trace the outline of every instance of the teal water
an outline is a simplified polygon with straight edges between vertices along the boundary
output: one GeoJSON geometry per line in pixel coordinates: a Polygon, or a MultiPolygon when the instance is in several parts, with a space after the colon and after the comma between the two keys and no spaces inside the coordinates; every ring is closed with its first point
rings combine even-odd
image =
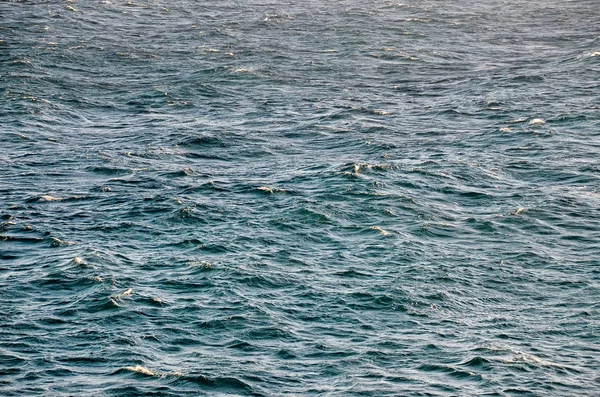
{"type": "Polygon", "coordinates": [[[0,396],[518,396],[596,395],[600,394],[600,38],[598,1],[371,1],[241,1],[134,0],[14,1],[0,2],[0,396]]]}

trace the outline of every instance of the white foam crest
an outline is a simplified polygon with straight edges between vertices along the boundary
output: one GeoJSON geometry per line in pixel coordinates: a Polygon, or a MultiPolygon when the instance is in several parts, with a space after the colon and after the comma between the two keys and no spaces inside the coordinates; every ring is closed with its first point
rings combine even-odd
{"type": "Polygon", "coordinates": [[[187,266],[194,267],[200,267],[204,269],[209,269],[213,267],[213,266],[210,262],[204,261],[189,261],[185,263],[187,266]]]}
{"type": "Polygon", "coordinates": [[[61,240],[55,237],[53,237],[51,238],[52,242],[52,246],[68,246],[76,244],[73,242],[61,240]]]}
{"type": "Polygon", "coordinates": [[[48,195],[42,195],[39,199],[39,201],[50,202],[59,201],[64,200],[61,198],[55,197],[48,195]]]}
{"type": "Polygon", "coordinates": [[[165,372],[159,373],[161,372],[155,372],[151,370],[146,367],[139,365],[133,366],[135,367],[129,366],[124,368],[125,370],[133,372],[142,374],[148,376],[166,377],[169,376],[181,377],[185,375],[182,372],[178,371],[165,372]]]}
{"type": "Polygon", "coordinates": [[[125,367],[124,369],[129,371],[138,373],[149,376],[155,376],[156,374],[152,371],[147,368],[140,365],[136,365],[135,367],[125,367]]]}
{"type": "Polygon", "coordinates": [[[527,209],[523,207],[519,207],[516,211],[510,213],[510,215],[518,215],[525,211],[527,209]]]}
{"type": "Polygon", "coordinates": [[[379,231],[380,234],[384,236],[390,235],[390,232],[387,231],[378,226],[372,225],[374,226],[369,226],[369,229],[373,229],[374,230],[379,231]]]}
{"type": "Polygon", "coordinates": [[[286,193],[286,190],[277,188],[274,188],[266,186],[261,186],[257,188],[257,190],[269,193],[269,194],[278,193],[286,193]]]}
{"type": "Polygon", "coordinates": [[[557,363],[535,356],[531,354],[520,352],[516,352],[518,354],[508,359],[504,360],[504,363],[509,364],[520,363],[524,363],[533,364],[546,367],[551,367],[563,369],[572,369],[571,367],[557,363]]]}
{"type": "Polygon", "coordinates": [[[110,299],[115,305],[119,306],[116,300],[125,297],[129,297],[133,295],[133,290],[132,288],[128,288],[128,289],[119,294],[113,295],[110,299]]]}
{"type": "Polygon", "coordinates": [[[374,114],[379,115],[389,115],[390,113],[390,112],[378,109],[376,109],[372,111],[374,114]]]}

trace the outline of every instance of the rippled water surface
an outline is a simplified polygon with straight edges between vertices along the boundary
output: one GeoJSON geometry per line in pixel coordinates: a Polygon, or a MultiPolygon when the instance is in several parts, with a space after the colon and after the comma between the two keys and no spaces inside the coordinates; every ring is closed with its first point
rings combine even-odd
{"type": "Polygon", "coordinates": [[[600,395],[600,7],[597,0],[511,0],[303,1],[79,0],[67,1],[2,1],[0,5],[0,390],[1,396],[214,396],[449,396],[482,395],[513,396],[600,395]]]}

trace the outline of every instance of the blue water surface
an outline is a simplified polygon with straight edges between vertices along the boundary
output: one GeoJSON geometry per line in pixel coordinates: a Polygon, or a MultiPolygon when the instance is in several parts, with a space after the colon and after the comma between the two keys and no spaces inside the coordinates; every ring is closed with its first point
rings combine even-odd
{"type": "Polygon", "coordinates": [[[75,0],[0,1],[0,390],[2,396],[592,396],[600,394],[600,9],[598,0],[505,0],[307,1],[75,0]]]}

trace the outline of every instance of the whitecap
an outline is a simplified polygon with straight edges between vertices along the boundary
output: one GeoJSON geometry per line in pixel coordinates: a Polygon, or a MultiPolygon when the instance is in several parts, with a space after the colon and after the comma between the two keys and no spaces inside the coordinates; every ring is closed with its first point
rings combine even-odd
{"type": "Polygon", "coordinates": [[[576,370],[576,369],[571,367],[546,360],[528,353],[517,352],[517,355],[509,359],[504,360],[504,363],[508,364],[519,363],[526,363],[546,367],[551,367],[563,369],[567,369],[576,370]]]}
{"type": "Polygon", "coordinates": [[[76,243],[72,242],[61,240],[55,237],[51,237],[52,242],[52,246],[56,247],[59,246],[68,246],[73,245],[76,243]]]}
{"type": "Polygon", "coordinates": [[[270,194],[277,193],[286,193],[286,190],[283,189],[273,188],[266,186],[261,186],[257,188],[257,190],[266,192],[270,194]]]}
{"type": "Polygon", "coordinates": [[[528,120],[526,119],[528,118],[517,118],[519,119],[514,119],[509,121],[509,123],[522,123],[528,120]]]}
{"type": "Polygon", "coordinates": [[[130,288],[128,289],[119,295],[122,297],[127,296],[131,296],[133,294],[133,290],[134,289],[130,288]]]}
{"type": "Polygon", "coordinates": [[[123,297],[129,297],[133,295],[133,289],[131,288],[129,288],[123,292],[119,294],[114,295],[109,299],[114,303],[118,306],[120,306],[116,303],[116,299],[119,299],[123,297]]]}
{"type": "Polygon", "coordinates": [[[265,186],[260,186],[262,187],[258,187],[257,190],[264,191],[272,194],[274,191],[273,189],[265,186]]]}
{"type": "Polygon", "coordinates": [[[145,367],[140,365],[136,365],[135,367],[131,367],[131,366],[123,368],[125,369],[125,370],[149,376],[153,376],[164,377],[170,376],[181,377],[185,375],[182,372],[178,371],[174,371],[161,373],[155,372],[145,367]]]}
{"type": "Polygon", "coordinates": [[[136,367],[125,367],[124,369],[129,371],[138,373],[149,376],[155,376],[156,374],[147,368],[139,365],[134,366],[136,367]]]}
{"type": "Polygon", "coordinates": [[[390,113],[390,112],[382,110],[376,109],[372,111],[374,114],[379,115],[389,115],[390,113]]]}
{"type": "Polygon", "coordinates": [[[48,195],[44,195],[39,198],[39,201],[51,202],[56,201],[60,201],[64,199],[56,197],[55,197],[48,195]]]}
{"type": "Polygon", "coordinates": [[[381,235],[385,236],[390,235],[390,232],[387,231],[378,226],[371,226],[368,228],[379,231],[381,235]]]}
{"type": "Polygon", "coordinates": [[[185,263],[187,264],[185,265],[192,267],[200,267],[204,269],[209,269],[213,267],[214,266],[210,263],[206,261],[189,261],[185,263]]]}

